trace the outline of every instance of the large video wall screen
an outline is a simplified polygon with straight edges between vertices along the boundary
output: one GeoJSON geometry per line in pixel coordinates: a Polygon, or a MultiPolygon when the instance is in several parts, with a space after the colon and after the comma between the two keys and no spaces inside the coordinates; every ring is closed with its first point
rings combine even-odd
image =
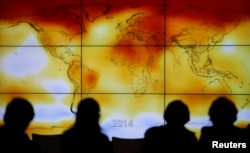
{"type": "Polygon", "coordinates": [[[113,136],[131,138],[143,137],[145,130],[151,127],[165,124],[163,117],[164,108],[173,100],[181,98],[188,106],[191,113],[190,121],[185,125],[199,135],[200,127],[211,124],[207,115],[210,104],[217,97],[222,95],[228,97],[234,101],[239,111],[236,124],[243,127],[250,122],[250,38],[250,2],[246,0],[220,0],[201,1],[197,0],[153,0],[127,0],[126,2],[113,0],[58,0],[50,1],[16,0],[8,1],[0,0],[0,124],[3,124],[3,117],[6,106],[13,97],[22,97],[27,99],[33,104],[35,111],[35,117],[28,129],[27,133],[52,134],[61,133],[73,124],[77,105],[82,98],[93,97],[99,102],[101,109],[100,125],[109,138],[113,136]]]}

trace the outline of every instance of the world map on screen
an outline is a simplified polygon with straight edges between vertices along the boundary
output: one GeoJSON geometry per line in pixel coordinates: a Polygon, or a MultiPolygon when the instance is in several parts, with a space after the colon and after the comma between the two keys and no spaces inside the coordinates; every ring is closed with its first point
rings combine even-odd
{"type": "Polygon", "coordinates": [[[45,1],[35,2],[31,0],[17,1],[6,1],[0,0],[0,7],[1,12],[0,21],[0,115],[1,125],[6,106],[13,97],[23,97],[31,101],[35,110],[35,117],[28,130],[29,133],[60,133],[73,124],[77,105],[82,98],[93,97],[99,102],[101,109],[100,123],[103,130],[110,138],[114,136],[127,137],[143,137],[145,130],[150,127],[164,124],[163,113],[165,108],[171,100],[182,99],[189,107],[192,117],[186,126],[198,133],[202,126],[211,124],[208,115],[208,110],[211,103],[217,96],[226,96],[233,100],[239,110],[237,124],[244,127],[250,120],[250,57],[250,10],[249,12],[250,2],[242,0],[236,3],[232,1],[215,1],[206,2],[195,0],[182,0],[172,1],[168,0],[144,1],[137,0],[135,1],[121,2],[110,0],[104,2],[96,0],[64,0],[49,2],[45,1]]]}

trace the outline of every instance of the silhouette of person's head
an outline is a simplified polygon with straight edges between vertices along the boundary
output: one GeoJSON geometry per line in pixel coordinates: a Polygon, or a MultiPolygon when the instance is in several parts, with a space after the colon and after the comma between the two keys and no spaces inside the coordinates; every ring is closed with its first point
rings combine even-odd
{"type": "Polygon", "coordinates": [[[237,119],[237,115],[238,111],[234,103],[229,99],[225,97],[220,97],[216,99],[215,99],[211,105],[209,111],[210,120],[212,121],[214,125],[221,125],[219,126],[232,125],[237,119]]]}
{"type": "Polygon", "coordinates": [[[30,103],[30,102],[25,99],[21,98],[13,98],[7,106],[6,111],[4,115],[4,122],[6,126],[20,132],[24,132],[32,120],[34,116],[34,112],[33,107],[30,103]]]}
{"type": "Polygon", "coordinates": [[[100,116],[99,111],[100,113],[100,108],[98,102],[93,98],[89,98],[91,97],[83,99],[82,99],[78,105],[76,116],[76,126],[82,126],[86,127],[86,125],[91,126],[97,126],[98,124],[99,118],[100,116]]]}
{"type": "Polygon", "coordinates": [[[166,109],[165,108],[164,117],[165,121],[166,119],[167,124],[182,126],[188,122],[190,118],[190,113],[187,105],[185,104],[180,100],[175,100],[168,104],[168,105],[166,109]]]}

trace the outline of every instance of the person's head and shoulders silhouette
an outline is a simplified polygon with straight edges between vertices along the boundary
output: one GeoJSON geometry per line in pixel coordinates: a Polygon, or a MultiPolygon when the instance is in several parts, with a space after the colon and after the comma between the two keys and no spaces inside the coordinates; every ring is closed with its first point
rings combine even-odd
{"type": "Polygon", "coordinates": [[[82,99],[78,105],[75,122],[72,129],[78,132],[88,133],[93,132],[100,132],[99,120],[100,116],[100,107],[98,103],[94,98],[88,97],[89,98],[82,99]]]}
{"type": "Polygon", "coordinates": [[[226,97],[224,97],[223,96],[215,99],[212,103],[209,109],[209,112],[208,112],[210,119],[212,123],[212,126],[206,126],[202,128],[202,131],[205,132],[209,132],[215,134],[221,135],[223,134],[228,135],[229,132],[232,136],[232,134],[243,131],[238,127],[234,125],[234,124],[237,119],[237,116],[238,110],[236,106],[233,101],[226,97]]]}
{"type": "Polygon", "coordinates": [[[12,101],[11,100],[7,106],[6,111],[3,118],[4,122],[4,125],[1,127],[3,131],[6,131],[3,133],[0,134],[12,134],[14,135],[19,134],[23,135],[30,122],[31,122],[34,116],[34,112],[33,107],[30,103],[30,102],[25,99],[21,98],[14,98],[12,101]]]}
{"type": "Polygon", "coordinates": [[[170,151],[173,149],[178,152],[182,153],[183,152],[189,152],[187,151],[195,152],[196,142],[197,144],[197,139],[194,133],[186,128],[185,125],[190,119],[190,114],[188,106],[182,101],[180,100],[175,100],[171,102],[170,102],[166,108],[163,116],[166,123],[165,125],[153,127],[149,128],[145,133],[144,142],[142,147],[142,151],[147,153],[156,152],[157,152],[157,149],[161,150],[170,151]]]}
{"type": "Polygon", "coordinates": [[[100,112],[100,107],[98,102],[94,98],[90,97],[81,100],[77,107],[76,118],[74,123],[72,127],[65,131],[62,135],[62,149],[64,153],[73,152],[78,150],[85,151],[89,151],[93,152],[97,151],[103,151],[109,153],[112,151],[111,148],[111,144],[107,136],[103,133],[102,132],[99,124],[100,112]]]}
{"type": "Polygon", "coordinates": [[[188,130],[185,126],[185,125],[190,119],[190,113],[187,105],[180,100],[175,100],[171,102],[170,102],[166,108],[164,112],[163,117],[166,122],[166,124],[162,126],[154,127],[153,127],[147,130],[150,132],[151,131],[160,132],[159,135],[162,135],[162,132],[165,131],[169,131],[169,134],[181,134],[179,133],[172,133],[175,131],[181,132],[180,131],[191,134],[191,135],[194,134],[194,133],[188,130]]]}
{"type": "Polygon", "coordinates": [[[190,119],[190,113],[187,105],[185,104],[180,100],[175,100],[170,103],[169,104],[164,112],[164,118],[167,123],[166,126],[167,127],[175,129],[181,129],[185,128],[184,126],[190,119]]]}
{"type": "Polygon", "coordinates": [[[238,110],[236,106],[233,101],[226,97],[222,96],[215,99],[210,106],[208,114],[213,125],[209,126],[205,126],[201,128],[201,133],[199,141],[199,146],[201,150],[201,152],[217,153],[224,152],[235,152],[240,153],[245,152],[246,148],[237,148],[231,147],[229,143],[246,143],[243,129],[236,126],[234,124],[237,119],[237,116],[238,110]],[[220,148],[218,145],[220,143],[226,144],[225,147],[220,148]]]}
{"type": "Polygon", "coordinates": [[[31,121],[33,120],[34,116],[34,111],[33,107],[29,101],[25,99],[21,98],[13,98],[8,104],[6,108],[6,111],[3,118],[4,124],[0,129],[0,143],[2,146],[1,150],[2,150],[4,146],[6,152],[12,152],[17,151],[21,152],[22,151],[36,153],[34,152],[39,152],[39,148],[35,143],[30,140],[28,135],[25,133],[31,121]]]}

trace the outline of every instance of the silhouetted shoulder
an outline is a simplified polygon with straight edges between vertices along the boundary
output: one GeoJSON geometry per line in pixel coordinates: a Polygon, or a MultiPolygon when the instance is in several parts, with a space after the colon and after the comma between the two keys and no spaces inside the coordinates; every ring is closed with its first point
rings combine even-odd
{"type": "Polygon", "coordinates": [[[80,132],[72,128],[64,132],[61,137],[62,141],[62,147],[63,153],[67,153],[76,152],[80,150],[81,150],[84,152],[103,152],[112,153],[112,145],[108,138],[105,134],[100,133],[96,133],[80,132]]]}
{"type": "Polygon", "coordinates": [[[205,127],[202,127],[201,129],[201,133],[204,134],[209,134],[209,136],[211,132],[212,133],[216,132],[216,127],[215,129],[212,125],[211,127],[209,126],[205,127]]]}
{"type": "Polygon", "coordinates": [[[67,130],[62,134],[61,141],[62,147],[61,149],[63,153],[85,152],[91,152],[95,153],[100,152],[111,153],[113,152],[112,147],[112,145],[107,136],[103,133],[102,132],[98,120],[99,122],[100,112],[100,107],[97,101],[93,98],[88,98],[82,99],[78,105],[75,122],[71,128],[67,130]]]}
{"type": "Polygon", "coordinates": [[[162,126],[155,126],[157,127],[152,127],[147,130],[146,130],[145,134],[146,138],[148,136],[154,135],[152,136],[157,136],[158,134],[161,135],[164,130],[164,127],[162,126]]]}
{"type": "Polygon", "coordinates": [[[171,127],[167,125],[165,126],[158,126],[149,128],[145,133],[146,138],[148,136],[153,136],[158,137],[156,136],[163,137],[167,135],[169,136],[173,135],[171,136],[178,135],[184,135],[192,137],[195,137],[195,133],[183,127],[171,127]]]}
{"type": "Polygon", "coordinates": [[[205,135],[210,137],[223,140],[223,139],[226,140],[240,140],[244,135],[244,129],[234,126],[230,126],[223,128],[217,127],[211,126],[213,127],[203,127],[201,131],[201,136],[205,135]]]}
{"type": "Polygon", "coordinates": [[[212,126],[213,127],[203,127],[201,130],[201,134],[200,138],[199,143],[200,152],[207,153],[233,153],[246,153],[246,151],[247,151],[245,147],[246,145],[246,138],[244,134],[244,129],[239,128],[235,126],[233,126],[225,128],[220,128],[212,126]]]}
{"type": "Polygon", "coordinates": [[[29,138],[27,134],[23,133],[16,133],[11,130],[10,130],[4,126],[2,127],[0,127],[0,145],[1,153],[14,153],[18,152],[33,153],[40,153],[41,151],[41,150],[40,146],[31,140],[29,138]]]}
{"type": "Polygon", "coordinates": [[[22,98],[13,98],[8,104],[6,108],[6,111],[4,115],[4,124],[0,129],[0,149],[1,153],[14,153],[18,152],[33,153],[39,153],[40,151],[40,147],[36,143],[29,139],[29,137],[25,132],[28,126],[32,120],[34,116],[34,112],[32,104],[27,100],[22,98]]]}
{"type": "Polygon", "coordinates": [[[174,150],[179,153],[190,152],[196,152],[197,143],[197,139],[194,132],[191,131],[183,127],[178,128],[166,125],[166,126],[153,127],[147,130],[145,133],[144,141],[142,147],[142,152],[149,153],[160,152],[164,150],[166,152],[174,150]]]}
{"type": "Polygon", "coordinates": [[[190,152],[195,153],[197,148],[197,144],[198,142],[196,137],[194,133],[186,128],[184,125],[189,121],[190,117],[190,113],[188,107],[183,101],[179,100],[175,100],[171,102],[170,102],[166,108],[163,115],[164,119],[167,123],[166,125],[149,128],[145,133],[141,151],[144,153],[148,153],[169,152],[183,153],[190,152]]]}

